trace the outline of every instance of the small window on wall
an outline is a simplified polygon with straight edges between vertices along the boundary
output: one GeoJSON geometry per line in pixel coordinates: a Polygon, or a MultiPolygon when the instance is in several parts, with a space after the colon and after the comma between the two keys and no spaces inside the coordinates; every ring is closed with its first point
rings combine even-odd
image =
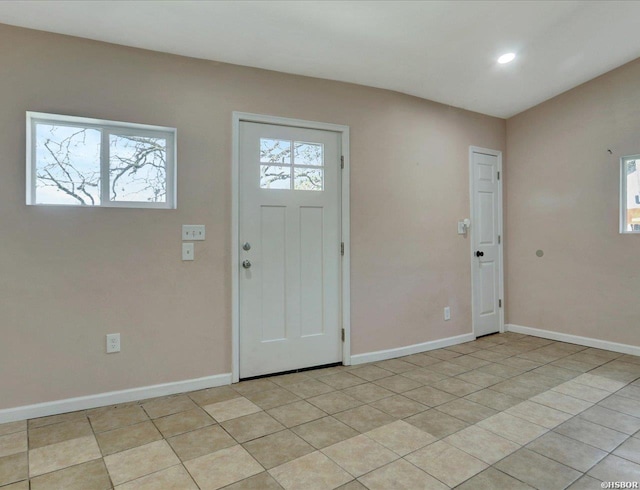
{"type": "Polygon", "coordinates": [[[27,205],[60,205],[171,209],[176,207],[175,177],[176,171],[176,130],[172,128],[100,120],[61,115],[27,112],[27,205]]]}
{"type": "Polygon", "coordinates": [[[621,206],[620,233],[640,233],[640,155],[636,155],[621,158],[621,206]]]}

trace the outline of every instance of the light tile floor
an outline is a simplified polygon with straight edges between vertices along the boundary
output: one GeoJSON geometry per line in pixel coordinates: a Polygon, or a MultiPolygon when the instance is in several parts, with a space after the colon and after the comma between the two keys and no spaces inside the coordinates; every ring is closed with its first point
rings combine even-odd
{"type": "Polygon", "coordinates": [[[640,481],[640,358],[507,332],[444,349],[366,365],[331,368],[249,381],[226,387],[0,425],[0,490],[75,490],[302,489],[466,489],[599,489],[603,481],[640,481]]]}

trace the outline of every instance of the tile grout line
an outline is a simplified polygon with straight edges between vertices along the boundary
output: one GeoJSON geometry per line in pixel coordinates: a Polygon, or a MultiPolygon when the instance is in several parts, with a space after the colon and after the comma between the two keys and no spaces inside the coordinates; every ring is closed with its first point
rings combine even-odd
{"type": "MultiPolygon", "coordinates": [[[[552,363],[554,363],[575,355],[581,353],[585,354],[588,348],[583,348],[577,351],[570,351],[572,352],[565,351],[562,356],[552,360],[549,360],[543,363],[530,359],[526,357],[521,357],[522,355],[526,355],[526,353],[535,351],[547,347],[551,347],[557,345],[575,345],[561,342],[550,341],[544,344],[540,344],[537,342],[532,342],[530,347],[533,347],[520,352],[511,355],[497,361],[495,360],[490,360],[475,356],[472,354],[484,351],[488,351],[495,352],[490,350],[502,346],[508,348],[509,344],[520,342],[526,342],[522,339],[532,338],[529,336],[522,336],[512,340],[506,339],[504,342],[492,345],[491,347],[483,347],[480,349],[475,350],[471,352],[459,352],[455,350],[447,348],[441,349],[457,354],[456,356],[450,358],[442,359],[438,357],[434,356],[429,356],[429,351],[424,353],[413,354],[413,356],[426,356],[430,358],[435,360],[435,362],[425,365],[417,364],[413,363],[405,358],[410,356],[404,356],[400,358],[392,359],[386,361],[382,361],[371,363],[366,364],[355,368],[338,370],[337,374],[343,373],[350,374],[358,378],[363,381],[351,386],[338,386],[323,382],[322,379],[323,377],[330,376],[337,373],[328,374],[328,373],[322,376],[312,377],[307,375],[307,378],[320,382],[329,387],[331,390],[330,392],[317,394],[309,396],[301,396],[297,393],[289,389],[290,386],[294,386],[298,383],[287,383],[283,384],[273,383],[274,386],[260,390],[255,391],[255,393],[262,391],[267,391],[270,389],[278,388],[282,389],[288,393],[300,398],[300,400],[279,405],[270,408],[270,409],[288,405],[293,404],[291,403],[305,402],[313,406],[325,414],[321,418],[331,417],[334,420],[339,420],[334,417],[334,415],[363,406],[371,406],[372,408],[376,408],[371,405],[379,401],[383,400],[397,396],[402,397],[420,404],[422,404],[418,401],[410,398],[405,394],[414,389],[407,390],[400,392],[396,392],[392,390],[393,392],[379,399],[369,402],[365,402],[361,400],[356,397],[351,397],[361,404],[356,407],[349,408],[333,413],[327,413],[321,408],[309,401],[308,400],[317,396],[321,396],[323,394],[337,393],[341,393],[347,396],[351,396],[344,393],[344,390],[354,387],[367,384],[372,384],[376,386],[385,387],[375,382],[381,380],[395,376],[401,376],[407,379],[415,382],[416,380],[404,375],[410,371],[414,371],[420,369],[424,369],[428,372],[431,372],[435,374],[441,375],[446,377],[442,381],[456,379],[468,383],[470,382],[458,377],[470,373],[477,372],[475,371],[482,372],[480,369],[485,366],[497,365],[504,366],[508,369],[512,370],[521,371],[517,374],[504,378],[501,376],[497,376],[504,379],[496,383],[491,384],[487,386],[477,385],[478,389],[470,393],[460,396],[457,394],[450,394],[455,397],[455,398],[446,402],[435,405],[429,405],[423,404],[426,408],[426,409],[405,417],[399,417],[388,412],[384,410],[378,409],[397,420],[403,420],[407,418],[427,412],[431,410],[444,414],[455,419],[460,420],[466,424],[463,429],[459,429],[446,436],[439,438],[431,444],[439,441],[443,441],[447,437],[456,433],[465,428],[472,427],[480,423],[481,421],[472,424],[467,421],[450,414],[443,411],[439,410],[439,408],[446,404],[454,401],[463,400],[469,401],[471,403],[477,403],[482,406],[492,410],[496,411],[496,415],[506,412],[510,407],[500,410],[495,409],[481,402],[473,402],[465,397],[474,393],[485,390],[493,391],[495,393],[513,397],[513,395],[508,395],[510,394],[500,392],[496,390],[492,390],[491,387],[497,384],[507,381],[512,381],[517,383],[526,384],[525,382],[514,379],[525,374],[547,366],[555,367],[555,368],[567,370],[566,367],[557,366],[552,363]],[[366,367],[367,366],[374,366],[379,369],[385,370],[388,374],[381,378],[371,379],[373,380],[368,380],[361,376],[356,373],[351,373],[350,371],[366,367]],[[399,361],[410,364],[414,367],[407,371],[403,371],[397,372],[386,369],[379,364],[383,363],[389,361],[399,361]],[[428,369],[435,364],[445,363],[443,362],[449,362],[453,364],[464,370],[455,374],[451,374],[452,371],[447,372],[446,374],[441,372],[434,369],[428,369]],[[485,364],[472,368],[467,365],[454,363],[455,359],[460,358],[467,356],[487,362],[485,364]],[[520,370],[523,368],[512,365],[503,363],[511,359],[520,359],[538,364],[538,366],[533,367],[529,367],[523,371],[520,370]]],[[[616,361],[621,362],[624,364],[635,365],[637,364],[618,360],[622,357],[622,355],[616,357],[610,358],[606,360],[601,364],[595,365],[586,371],[580,371],[573,369],[567,369],[578,374],[572,378],[566,379],[551,376],[541,373],[538,374],[541,376],[545,376],[560,382],[535,395],[529,397],[524,399],[518,397],[514,397],[521,400],[513,406],[517,405],[526,401],[530,401],[536,396],[546,393],[551,392],[555,392],[554,388],[556,388],[568,382],[572,381],[583,374],[586,374],[611,364],[616,361]]],[[[604,398],[596,402],[592,402],[588,400],[582,400],[578,398],[574,397],[570,395],[565,395],[565,396],[590,403],[590,407],[585,409],[581,411],[577,414],[569,414],[573,416],[563,422],[550,429],[544,428],[547,429],[543,434],[523,445],[517,444],[521,448],[517,450],[519,450],[524,448],[529,449],[525,446],[527,446],[535,441],[541,437],[543,437],[550,432],[555,432],[555,429],[561,425],[577,418],[584,412],[596,406],[600,406],[599,404],[603,401],[614,395],[622,397],[627,400],[634,400],[633,398],[625,395],[618,395],[618,393],[626,388],[633,383],[640,379],[637,377],[630,381],[621,381],[625,384],[616,391],[614,392],[608,392],[608,395],[604,398]]],[[[285,427],[271,434],[267,434],[251,440],[251,441],[256,440],[266,437],[270,435],[286,431],[293,431],[297,427],[313,421],[313,420],[293,426],[289,427],[285,427]]],[[[142,406],[144,400],[138,400],[131,405],[134,406],[140,406],[154,427],[158,430],[155,420],[150,417],[147,411],[147,409],[142,406]]],[[[629,439],[633,438],[638,432],[630,435],[625,433],[620,433],[626,436],[625,440],[620,443],[614,448],[610,451],[604,451],[608,454],[603,459],[609,456],[622,445],[626,443],[629,439]]],[[[212,417],[216,425],[217,425],[234,441],[244,449],[243,443],[241,443],[227,431],[222,425],[222,424],[212,417]]],[[[422,387],[428,387],[434,389],[439,389],[432,386],[440,381],[431,382],[427,384],[421,381],[418,381],[419,387],[415,389],[422,387]]],[[[86,415],[92,430],[92,435],[97,442],[97,435],[87,411],[82,411],[86,415]]],[[[28,440],[27,457],[27,462],[29,462],[30,443],[29,440],[29,426],[27,420],[27,436],[28,440]]],[[[125,425],[111,429],[109,430],[115,430],[131,426],[137,423],[145,423],[143,422],[136,422],[132,423],[126,424],[125,425]]],[[[581,475],[578,479],[585,475],[595,466],[600,463],[598,462],[587,471],[583,472],[577,470],[581,475]]],[[[588,421],[594,425],[598,425],[607,429],[612,430],[619,432],[614,429],[604,426],[596,422],[588,421]]],[[[193,477],[188,471],[179,457],[178,458],[179,464],[183,466],[192,479],[193,477]]],[[[229,387],[237,394],[241,397],[247,397],[232,387],[229,387]]],[[[181,434],[176,434],[173,436],[176,436],[195,431],[201,428],[196,428],[185,432],[181,434]]],[[[397,461],[401,459],[406,461],[405,456],[401,456],[395,453],[398,457],[393,461],[397,461]]],[[[487,467],[496,469],[496,471],[501,471],[494,467],[502,459],[489,466],[487,467]]],[[[604,407],[615,412],[626,415],[625,413],[615,409],[604,407]]],[[[185,392],[187,393],[172,395],[177,396],[185,395],[190,398],[189,394],[194,392],[185,392]]],[[[185,410],[182,410],[166,416],[176,415],[183,412],[185,410]]],[[[64,421],[60,421],[48,425],[55,425],[65,423],[64,421]]],[[[166,437],[160,432],[163,440],[168,442],[168,437],[166,437]]],[[[265,413],[269,415],[266,409],[262,409],[260,406],[260,412],[265,413]]],[[[203,406],[196,402],[195,404],[198,408],[203,409],[203,406]]],[[[554,459],[550,457],[534,451],[542,456],[547,457],[552,460],[555,461],[554,459]]],[[[571,467],[560,462],[556,461],[557,463],[569,468],[571,467]]],[[[262,464],[258,462],[265,472],[266,471],[270,474],[262,464]]],[[[601,356],[598,356],[596,353],[591,354],[596,357],[600,357],[600,359],[605,359],[601,356]]],[[[169,444],[172,450],[173,454],[178,455],[170,444],[169,444]]],[[[107,471],[110,481],[113,486],[110,473],[107,471]]],[[[102,448],[98,445],[101,456],[102,454],[102,448]]],[[[317,449],[313,448],[317,451],[323,454],[321,449],[317,449]]],[[[576,441],[578,440],[571,437],[562,435],[576,441]]],[[[370,439],[372,439],[363,432],[362,434],[370,439]]],[[[520,418],[522,418],[517,415],[511,414],[510,415],[520,418]]],[[[360,433],[360,431],[352,427],[356,432],[360,433]]],[[[344,470],[345,469],[336,462],[337,465],[344,470]]],[[[579,442],[594,447],[589,444],[578,441],[579,442]]],[[[611,379],[604,376],[600,376],[606,379],[611,379]]],[[[104,463],[104,456],[102,456],[103,465],[104,463]]],[[[158,399],[162,399],[166,397],[158,397],[158,399]]],[[[622,457],[626,461],[631,461],[623,457],[622,457]]],[[[522,346],[518,346],[518,348],[522,348],[522,346]]],[[[114,408],[118,408],[117,404],[114,408]]],[[[106,433],[110,431],[102,431],[106,433]]],[[[507,455],[504,459],[511,455],[507,455]]],[[[100,407],[103,408],[110,408],[108,407],[100,407]]],[[[245,441],[245,443],[250,442],[250,441],[245,441]]],[[[393,464],[391,462],[386,464],[393,464]]],[[[29,481],[29,487],[30,485],[30,478],[29,481]]],[[[589,384],[584,386],[590,386],[589,384]]],[[[203,391],[202,389],[197,391],[203,391]]],[[[485,417],[483,420],[489,417],[485,417]]],[[[411,462],[408,462],[414,466],[411,462]]],[[[77,466],[76,464],[71,466],[77,466]]],[[[578,362],[583,362],[581,361],[575,361],[578,362]]],[[[154,474],[155,472],[149,473],[154,474]]],[[[596,448],[601,450],[601,448],[596,448]]],[[[355,479],[358,480],[359,477],[355,479]]],[[[540,386],[541,388],[544,386],[540,386]]],[[[465,482],[461,482],[461,484],[465,482]]],[[[318,420],[320,419],[313,419],[318,420]]],[[[419,450],[414,451],[415,452],[419,450]]]]}
{"type": "MultiPolygon", "coordinates": [[[[579,417],[584,411],[588,410],[594,406],[596,406],[598,402],[596,403],[592,403],[591,407],[587,408],[588,409],[583,410],[577,414],[570,414],[573,416],[568,419],[555,427],[551,429],[547,429],[544,433],[534,439],[523,445],[520,444],[515,441],[510,441],[520,445],[519,449],[507,455],[503,458],[488,466],[491,467],[495,467],[496,464],[506,459],[513,454],[518,451],[522,449],[526,449],[534,452],[539,455],[549,459],[555,462],[580,473],[583,473],[575,480],[570,483],[573,483],[578,480],[584,476],[589,476],[588,473],[590,471],[602,461],[608,457],[608,456],[612,455],[615,450],[623,444],[627,442],[630,438],[634,437],[633,435],[623,434],[627,436],[627,438],[619,444],[616,448],[611,451],[608,451],[603,449],[573,438],[573,437],[562,434],[559,434],[580,443],[585,444],[596,449],[598,449],[608,454],[593,465],[586,471],[582,471],[572,467],[564,463],[558,461],[552,458],[551,456],[542,454],[534,450],[528,448],[527,446],[537,440],[552,432],[556,433],[554,429],[561,425],[579,417]]],[[[501,437],[505,437],[503,435],[497,434],[489,429],[485,429],[492,433],[501,437]]],[[[618,391],[625,388],[630,384],[635,381],[633,381],[620,388],[618,391]]],[[[615,430],[605,426],[601,426],[611,430],[615,430]]],[[[614,392],[609,394],[610,396],[618,392],[614,392]]],[[[460,430],[450,434],[451,435],[455,433],[460,432],[460,430]]],[[[470,427],[477,425],[478,424],[474,424],[469,426],[470,427]]],[[[527,399],[526,401],[531,401],[531,399],[527,399]]],[[[519,418],[521,418],[516,415],[512,415],[519,418]]],[[[498,413],[502,413],[506,411],[502,411],[498,413]]],[[[497,468],[494,468],[500,471],[502,471],[497,468]]],[[[553,390],[550,389],[546,392],[553,390]]],[[[552,406],[548,408],[553,408],[552,406]]],[[[621,411],[617,413],[622,413],[621,411]]],[[[533,425],[538,425],[537,423],[533,425]]],[[[599,423],[595,425],[600,425],[599,423]]],[[[468,454],[472,456],[469,452],[468,454]]],[[[526,422],[533,423],[528,421],[526,422]]],[[[508,475],[512,477],[512,475],[508,475]]],[[[527,419],[521,419],[526,420],[527,419]]],[[[621,458],[626,459],[627,458],[621,458]]],[[[569,412],[564,412],[567,413],[569,412]]],[[[465,429],[460,429],[463,430],[465,429]]],[[[620,431],[615,431],[618,432],[620,431]]],[[[474,476],[470,477],[471,478],[474,476]]],[[[522,482],[525,483],[527,482],[522,482]]]]}
{"type": "MultiPolygon", "coordinates": [[[[162,437],[162,440],[166,442],[172,452],[176,457],[179,462],[179,464],[186,472],[191,480],[198,489],[200,489],[200,487],[195,480],[195,479],[184,464],[184,463],[168,440],[157,425],[154,419],[152,419],[148,411],[144,407],[141,403],[140,406],[147,416],[149,420],[159,433],[162,437]]],[[[139,478],[143,478],[149,475],[144,475],[139,478]]],[[[163,469],[158,471],[163,471],[168,468],[163,469]]],[[[175,415],[173,414],[169,414],[168,416],[175,415]]],[[[191,397],[186,396],[191,400],[191,397]]],[[[178,466],[177,464],[173,466],[178,466]]]]}
{"type": "Polygon", "coordinates": [[[97,434],[94,427],[90,417],[89,416],[87,411],[84,411],[87,421],[88,422],[97,445],[101,455],[101,461],[103,466],[104,466],[107,477],[109,480],[111,489],[116,488],[114,483],[111,475],[106,464],[105,457],[102,451],[102,448],[98,442],[97,434]]]}
{"type": "MultiPolygon", "coordinates": [[[[541,454],[536,452],[536,453],[542,455],[540,456],[546,457],[556,462],[557,463],[569,468],[573,469],[573,470],[583,474],[570,483],[572,483],[576,481],[586,475],[587,475],[588,471],[589,471],[607,457],[613,453],[613,451],[609,452],[607,452],[607,456],[606,456],[599,461],[590,468],[589,469],[589,470],[585,472],[580,472],[582,471],[578,470],[558,461],[553,460],[553,459],[548,456],[544,455],[541,454]]],[[[536,440],[542,437],[543,437],[550,432],[554,432],[555,426],[553,429],[547,429],[544,434],[542,434],[536,438],[530,441],[526,444],[525,445],[521,445],[517,442],[515,443],[520,445],[520,449],[517,450],[523,449],[527,449],[526,445],[527,446],[536,440]]],[[[562,422],[562,424],[558,424],[556,427],[565,423],[577,417],[582,413],[590,408],[591,408],[600,402],[596,402],[596,403],[588,402],[593,404],[588,408],[582,411],[577,414],[572,414],[571,413],[572,417],[568,419],[564,422],[562,422]]],[[[624,386],[620,388],[620,389],[613,393],[610,393],[607,397],[607,398],[612,395],[625,388],[630,384],[634,382],[635,381],[630,381],[632,382],[629,382],[624,386]]],[[[510,454],[506,456],[500,460],[488,466],[489,467],[495,467],[496,464],[505,459],[509,457],[509,456],[514,453],[510,453],[510,454]]],[[[607,362],[599,366],[597,366],[591,369],[596,369],[601,366],[609,363],[610,362],[614,361],[616,359],[612,359],[607,362]]],[[[621,443],[616,447],[618,447],[623,444],[631,437],[633,437],[633,435],[629,436],[621,443]]],[[[448,435],[452,435],[465,429],[459,429],[461,430],[456,431],[448,435]]],[[[553,391],[552,388],[551,388],[539,394],[545,393],[549,391],[553,391]]],[[[557,385],[556,386],[556,387],[569,381],[571,380],[567,380],[557,385]]],[[[547,363],[541,366],[548,365],[552,362],[556,362],[555,361],[551,361],[547,363]]],[[[534,398],[532,397],[529,398],[522,401],[531,401],[531,398],[534,398]]],[[[559,358],[560,359],[570,356],[574,354],[569,354],[569,355],[559,358]]],[[[497,413],[502,413],[506,411],[507,410],[502,410],[497,413]]],[[[529,372],[534,369],[538,369],[537,368],[533,368],[530,370],[524,372],[529,372]]],[[[469,426],[469,427],[477,425],[477,423],[469,426]]],[[[501,437],[504,437],[497,434],[495,434],[501,437]]],[[[576,439],[577,442],[581,442],[583,441],[578,441],[576,439]]],[[[501,471],[499,469],[495,468],[496,469],[499,471],[501,471]]],[[[581,375],[579,375],[575,377],[579,377],[581,375]]],[[[443,440],[444,438],[440,439],[438,440],[443,440]]],[[[603,450],[600,448],[595,448],[598,449],[603,450]]],[[[534,397],[537,396],[539,395],[534,395],[534,397]]],[[[575,439],[571,438],[572,440],[576,440],[575,439]]],[[[577,352],[581,352],[583,351],[579,351],[577,352]]],[[[571,395],[567,395],[565,396],[569,396],[571,395]]],[[[458,398],[462,398],[464,397],[460,397],[458,398]]],[[[550,407],[548,408],[552,408],[554,407],[550,407]]],[[[539,424],[535,424],[533,425],[537,425],[539,424]]],[[[489,431],[493,433],[493,432],[489,430],[489,431]]],[[[568,437],[570,436],[566,436],[564,437],[568,437]]],[[[461,484],[463,483],[465,482],[461,482],[461,484]]],[[[587,350],[585,349],[584,349],[582,350],[587,350]]],[[[511,357],[516,357],[514,356],[513,356],[511,357]]],[[[570,398],[575,398],[573,397],[572,397],[570,398]]],[[[515,415],[516,417],[518,416],[516,415],[515,415]]],[[[523,419],[521,420],[526,420],[524,419],[523,419]]],[[[464,428],[469,428],[467,427],[466,427],[464,428]]],[[[513,441],[511,442],[516,442],[514,441],[513,441]]],[[[595,447],[593,446],[592,446],[590,447],[595,447]]],[[[474,476],[470,477],[471,478],[474,476]]]]}

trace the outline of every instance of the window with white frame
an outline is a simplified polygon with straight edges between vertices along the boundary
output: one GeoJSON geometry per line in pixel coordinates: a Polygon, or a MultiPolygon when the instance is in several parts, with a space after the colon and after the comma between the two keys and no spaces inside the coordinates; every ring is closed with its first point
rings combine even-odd
{"type": "Polygon", "coordinates": [[[640,155],[634,155],[621,158],[621,206],[620,229],[620,233],[640,233],[640,155]]]}
{"type": "Polygon", "coordinates": [[[320,143],[305,142],[266,138],[260,138],[260,188],[265,189],[288,189],[312,191],[322,191],[324,187],[324,146],[320,143]]]}
{"type": "Polygon", "coordinates": [[[171,128],[41,113],[27,112],[27,205],[64,205],[171,209],[176,207],[175,177],[176,171],[176,128],[171,128]]]}

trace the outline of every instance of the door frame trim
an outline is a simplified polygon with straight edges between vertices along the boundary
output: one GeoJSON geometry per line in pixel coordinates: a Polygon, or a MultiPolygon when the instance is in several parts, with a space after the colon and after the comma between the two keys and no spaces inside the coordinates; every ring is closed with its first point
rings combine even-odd
{"type": "Polygon", "coordinates": [[[344,253],[341,264],[341,279],[342,293],[341,297],[342,327],[345,331],[345,338],[342,344],[342,356],[343,364],[351,365],[350,329],[350,170],[349,126],[290,118],[233,111],[232,116],[232,211],[231,256],[232,308],[231,316],[232,326],[232,383],[239,382],[240,364],[240,324],[239,279],[241,271],[239,260],[239,249],[240,245],[239,230],[239,180],[240,164],[239,160],[240,122],[262,123],[336,132],[340,134],[342,155],[344,159],[344,168],[341,172],[341,234],[344,245],[344,253]]]}
{"type": "Polygon", "coordinates": [[[503,231],[503,182],[504,178],[501,151],[474,146],[469,146],[469,176],[470,210],[471,226],[469,230],[470,244],[471,271],[472,325],[472,329],[474,336],[476,336],[475,313],[475,288],[476,270],[474,266],[474,243],[473,236],[475,227],[474,218],[474,193],[475,185],[473,177],[473,153],[480,153],[497,157],[498,163],[498,169],[501,177],[498,183],[499,206],[498,215],[498,234],[502,237],[498,249],[499,275],[499,296],[502,301],[502,306],[499,310],[499,332],[504,334],[505,328],[505,314],[506,304],[504,294],[504,259],[503,254],[505,238],[503,231]]]}

